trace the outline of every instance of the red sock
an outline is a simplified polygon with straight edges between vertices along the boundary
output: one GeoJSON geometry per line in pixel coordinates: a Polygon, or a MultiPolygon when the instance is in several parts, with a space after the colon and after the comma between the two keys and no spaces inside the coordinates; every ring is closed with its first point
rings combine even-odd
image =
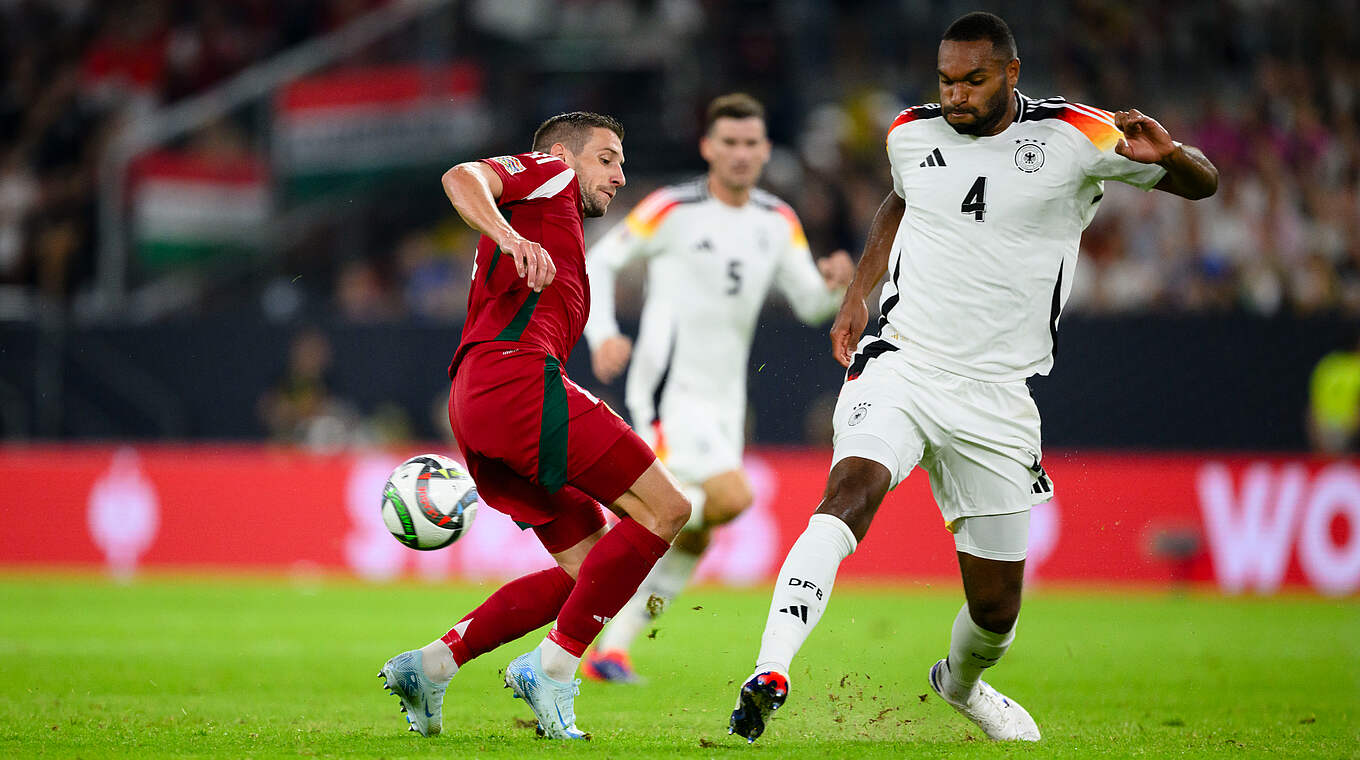
{"type": "Polygon", "coordinates": [[[617,524],[590,550],[582,564],[575,587],[567,599],[548,638],[579,658],[598,634],[607,620],[615,615],[635,592],[657,561],[669,549],[669,544],[630,518],[625,518],[617,524]]]}
{"type": "Polygon", "coordinates": [[[450,649],[458,666],[503,644],[518,638],[550,622],[557,616],[574,585],[574,580],[560,566],[523,576],[503,586],[464,618],[441,639],[450,649]]]}

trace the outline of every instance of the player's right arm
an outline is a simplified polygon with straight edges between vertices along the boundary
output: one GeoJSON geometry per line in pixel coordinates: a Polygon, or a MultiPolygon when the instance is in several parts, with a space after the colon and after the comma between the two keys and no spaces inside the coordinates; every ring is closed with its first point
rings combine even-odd
{"type": "Polygon", "coordinates": [[[892,244],[905,211],[905,200],[895,191],[889,193],[875,214],[853,279],[847,291],[830,333],[833,355],[842,365],[848,367],[851,363],[856,345],[868,322],[867,298],[886,273],[892,244]]]}
{"type": "Polygon", "coordinates": [[[447,196],[455,209],[467,224],[496,243],[501,253],[511,256],[515,263],[517,274],[526,279],[526,285],[535,291],[540,291],[552,282],[555,275],[555,266],[547,252],[539,243],[524,238],[512,227],[499,210],[497,202],[504,193],[504,184],[500,176],[486,163],[475,161],[456,165],[443,175],[441,182],[447,196]]]}

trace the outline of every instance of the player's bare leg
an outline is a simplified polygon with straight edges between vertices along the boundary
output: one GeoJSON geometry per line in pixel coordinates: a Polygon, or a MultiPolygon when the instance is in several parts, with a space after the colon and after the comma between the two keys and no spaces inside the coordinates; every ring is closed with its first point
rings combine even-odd
{"type": "Polygon", "coordinates": [[[974,556],[964,552],[957,552],[966,600],[953,623],[949,655],[930,668],[929,679],[932,689],[959,712],[970,719],[993,740],[1039,741],[1040,733],[1035,721],[1020,704],[1000,693],[980,678],[982,671],[998,662],[1013,641],[1022,597],[1024,561],[1004,561],[974,556]]]}
{"type": "MultiPolygon", "coordinates": [[[[468,625],[479,613],[475,611],[470,614],[453,629],[461,638],[451,646],[448,635],[435,640],[420,649],[426,676],[436,683],[445,683],[455,675],[462,663],[455,658],[454,650],[467,632],[468,625]]],[[[589,551],[606,534],[604,528],[568,549],[551,555],[569,582],[566,586],[568,590],[579,573],[580,566],[589,551]]],[[[493,595],[491,600],[502,593],[518,597],[524,594],[514,594],[515,584],[526,585],[525,591],[531,594],[541,595],[543,590],[537,580],[538,572],[504,586],[493,595]]],[[[510,635],[514,638],[540,627],[555,618],[561,603],[551,607],[552,615],[538,624],[526,623],[529,627],[520,633],[510,635]]],[[[524,608],[513,600],[509,603],[519,609],[524,608]]],[[[553,578],[557,583],[561,586],[561,578],[553,578]]],[[[462,660],[471,659],[471,655],[462,660]]]]}
{"type": "Polygon", "coordinates": [[[674,479],[659,462],[654,461],[613,507],[627,515],[589,549],[579,564],[578,581],[564,603],[551,632],[537,648],[511,661],[505,672],[505,684],[534,711],[540,732],[551,738],[582,739],[590,738],[575,726],[574,697],[580,689],[574,676],[584,652],[605,624],[631,596],[687,520],[691,507],[674,479]]]}
{"type": "Polygon", "coordinates": [[[630,654],[632,644],[670,604],[689,582],[710,541],[713,528],[735,519],[753,503],[754,495],[744,471],[732,470],[706,479],[700,491],[690,490],[692,509],[691,518],[675,540],[673,545],[656,565],[634,594],[601,634],[594,649],[584,660],[583,673],[590,679],[619,683],[639,683],[643,680],[632,668],[630,654]]]}
{"type": "Polygon", "coordinates": [[[543,626],[555,618],[574,584],[582,562],[590,550],[606,533],[602,529],[568,549],[552,554],[559,567],[529,574],[504,585],[444,635],[421,648],[398,655],[387,662],[379,673],[388,691],[400,699],[410,729],[424,736],[436,736],[442,729],[442,700],[449,683],[464,662],[543,626]]]}
{"type": "Polygon", "coordinates": [[[691,505],[674,477],[659,461],[655,461],[612,506],[614,511],[623,513],[663,539],[671,542],[684,526],[691,514],[691,505]]]}
{"type": "Polygon", "coordinates": [[[766,721],[786,700],[789,688],[788,675],[792,660],[825,611],[839,565],[863,538],[891,484],[891,473],[880,463],[857,457],[846,457],[832,467],[822,501],[809,522],[809,526],[791,548],[779,572],[754,674],[744,682],[729,723],[729,732],[753,741],[763,733],[766,721]]]}

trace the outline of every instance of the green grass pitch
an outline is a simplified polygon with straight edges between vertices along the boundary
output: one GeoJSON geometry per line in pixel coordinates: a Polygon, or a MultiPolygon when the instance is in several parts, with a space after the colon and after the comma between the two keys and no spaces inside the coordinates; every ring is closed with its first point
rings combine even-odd
{"type": "Polygon", "coordinates": [[[444,708],[444,735],[428,740],[411,733],[375,674],[389,656],[435,639],[493,588],[423,584],[366,585],[352,581],[153,577],[120,586],[96,576],[9,574],[0,576],[0,757],[383,757],[698,757],[825,758],[1360,757],[1360,605],[1356,601],[1295,597],[1226,599],[1210,594],[1035,589],[1027,599],[1017,643],[988,679],[1032,711],[1046,737],[1040,745],[993,745],[928,690],[926,669],[946,651],[948,628],[961,600],[956,587],[837,588],[826,616],[793,666],[791,699],[754,746],[725,733],[738,684],[749,674],[767,608],[770,590],[694,589],[660,620],[655,636],[638,643],[634,661],[650,681],[639,688],[584,683],[577,704],[579,724],[594,741],[568,745],[535,738],[530,713],[500,683],[499,669],[540,638],[532,635],[469,664],[453,681],[444,708]]]}

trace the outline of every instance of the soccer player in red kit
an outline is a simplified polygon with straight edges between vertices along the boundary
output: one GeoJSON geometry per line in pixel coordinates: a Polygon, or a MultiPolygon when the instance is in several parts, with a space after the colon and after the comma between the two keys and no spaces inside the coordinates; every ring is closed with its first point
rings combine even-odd
{"type": "Polygon", "coordinates": [[[554,628],[537,648],[513,660],[505,671],[505,683],[534,710],[540,733],[551,738],[589,738],[574,725],[575,674],[585,649],[634,592],[687,520],[691,510],[677,483],[642,440],[603,403],[568,379],[561,369],[582,332],[589,310],[589,287],[585,276],[583,217],[601,217],[623,183],[622,127],[611,117],[577,111],[549,118],[535,133],[532,152],[458,164],[443,176],[443,186],[452,204],[467,223],[481,233],[462,338],[451,364],[450,424],[482,500],[536,533],[558,567],[526,575],[500,588],[438,640],[390,659],[380,673],[388,689],[400,698],[412,729],[428,737],[440,733],[442,699],[447,684],[463,663],[555,620],[554,628]],[[622,519],[608,531],[600,504],[609,505],[622,519]]]}

